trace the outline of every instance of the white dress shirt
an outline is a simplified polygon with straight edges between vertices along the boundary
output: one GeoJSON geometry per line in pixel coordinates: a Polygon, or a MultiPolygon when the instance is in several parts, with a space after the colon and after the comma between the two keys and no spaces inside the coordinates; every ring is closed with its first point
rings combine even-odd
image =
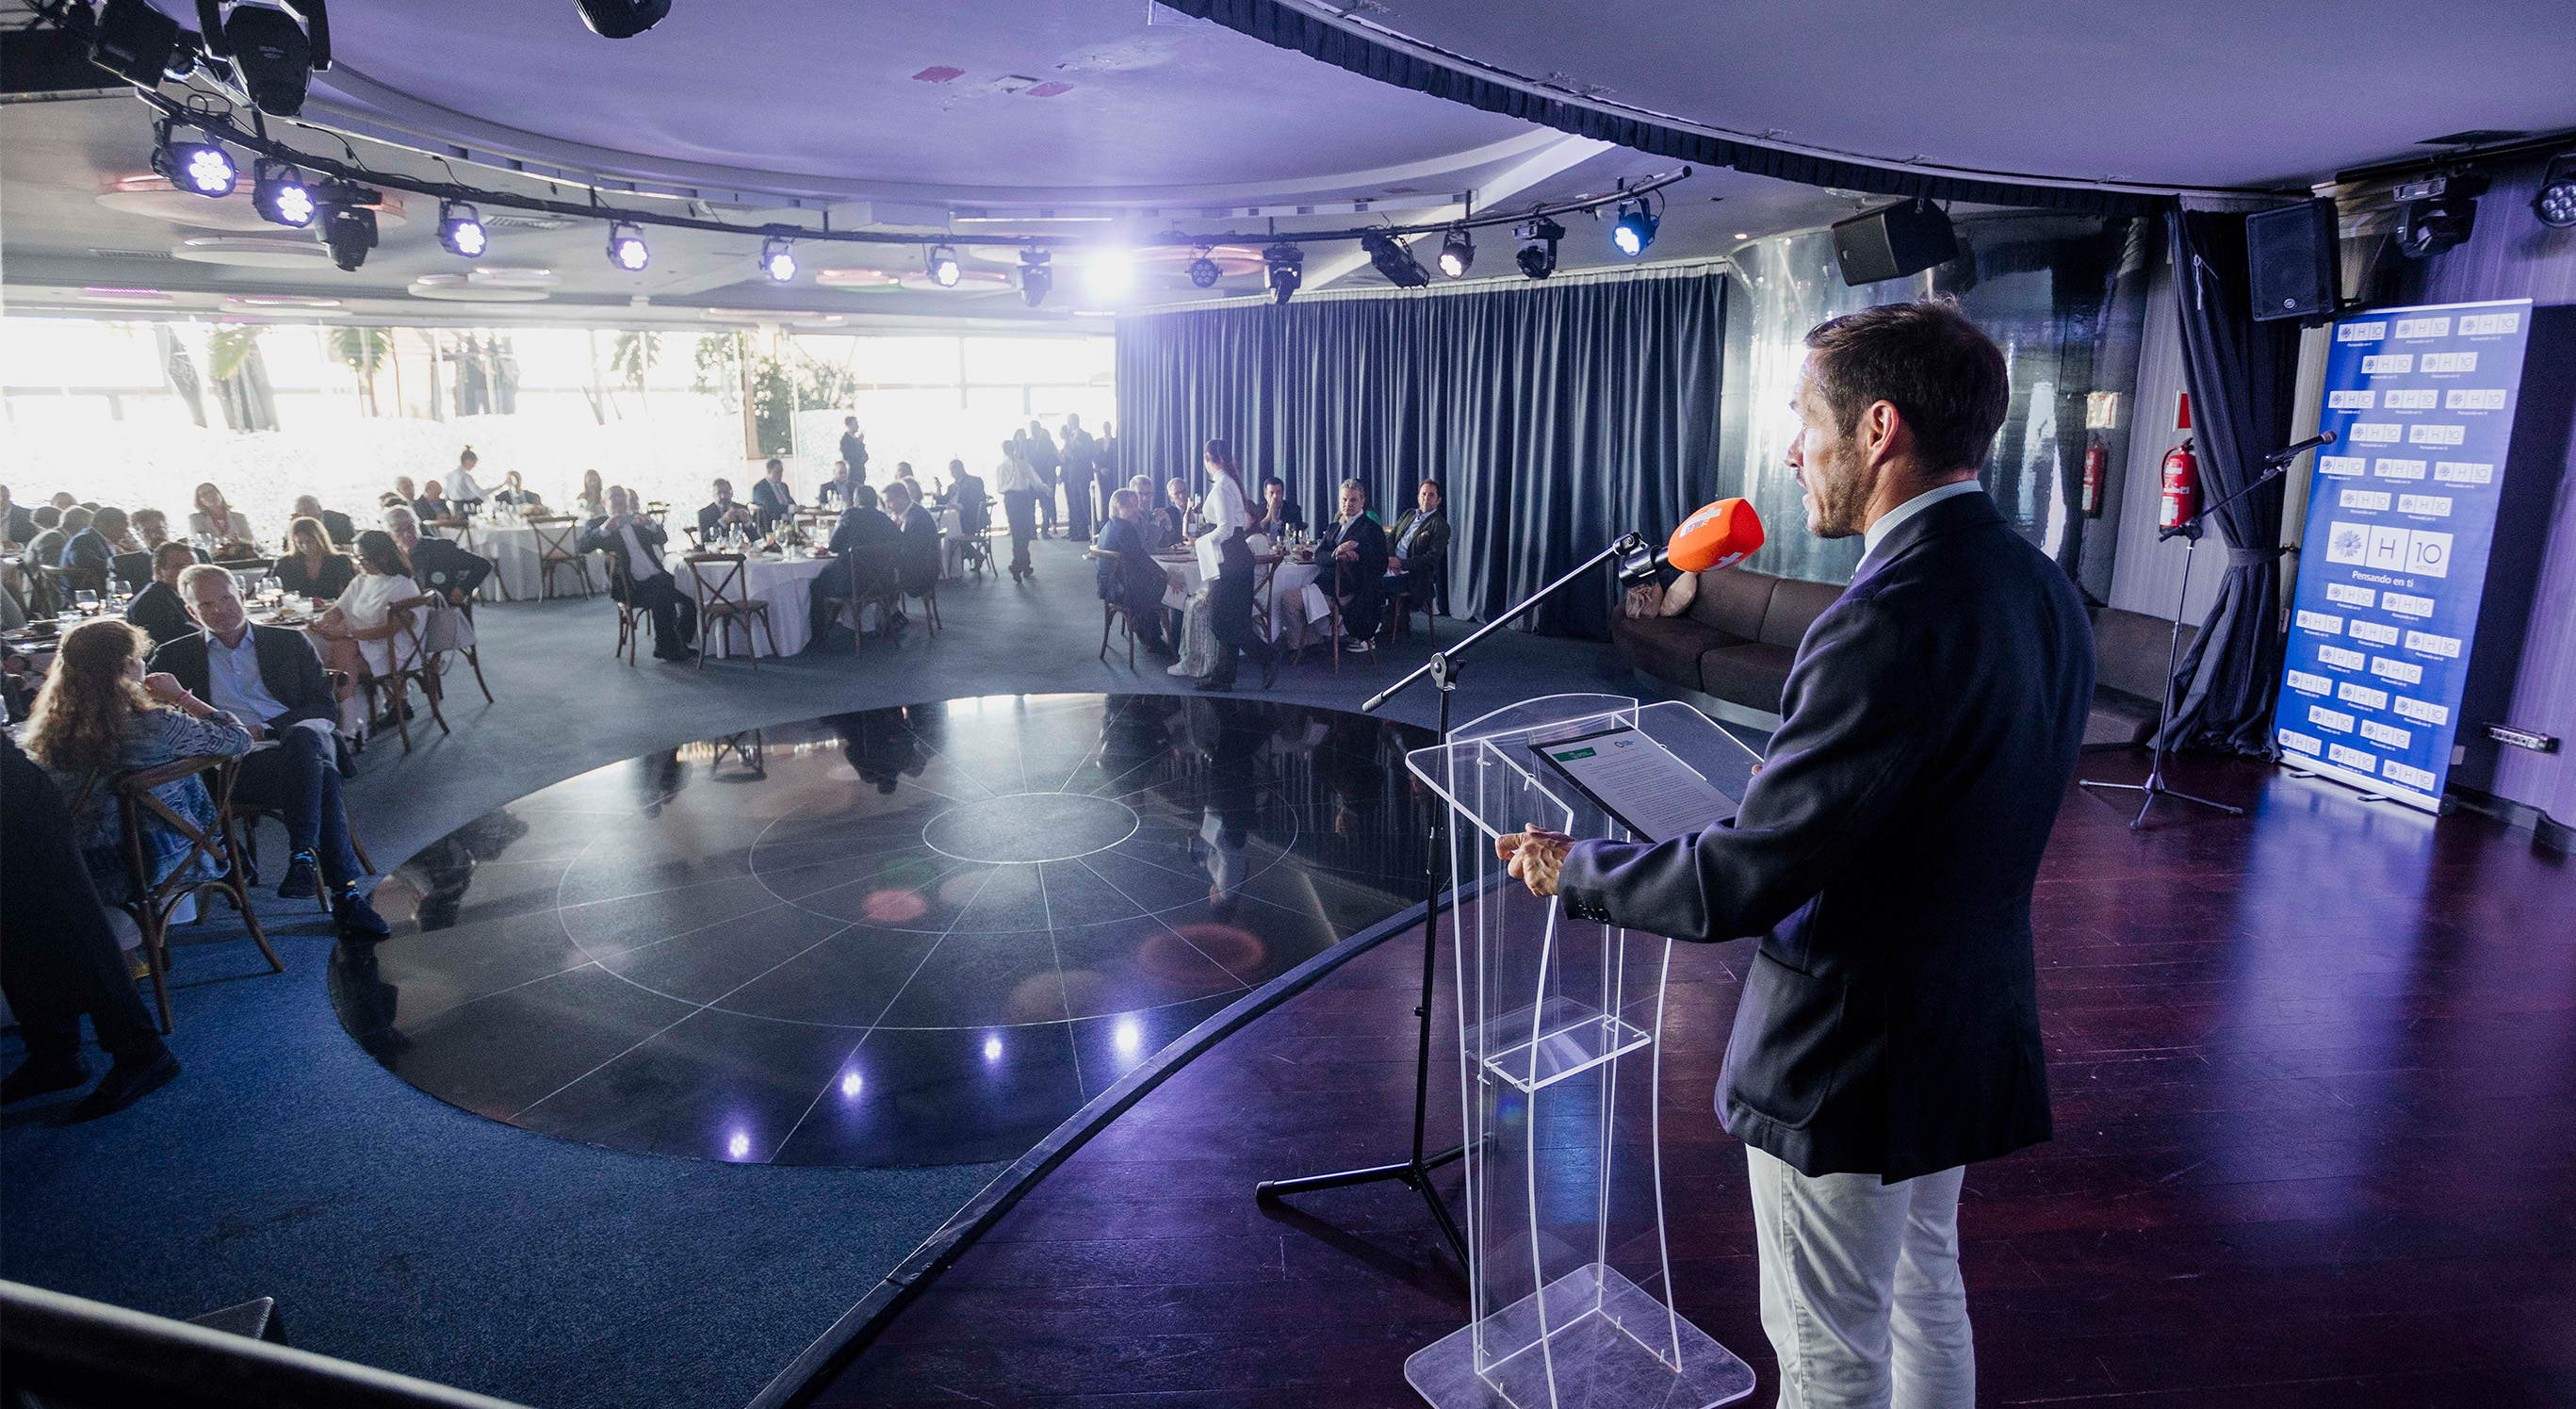
{"type": "Polygon", "coordinates": [[[1034,470],[1024,458],[1017,456],[1006,456],[995,472],[994,481],[997,492],[1035,492],[1043,487],[1034,470]]]}
{"type": "Polygon", "coordinates": [[[1233,477],[1220,472],[1210,475],[1211,483],[1201,506],[1202,516],[1214,525],[1214,536],[1220,545],[1249,526],[1249,519],[1242,489],[1233,477]]]}
{"type": "Polygon", "coordinates": [[[212,632],[205,633],[208,660],[209,704],[245,721],[264,724],[286,713],[286,708],[266,687],[259,668],[255,631],[245,626],[238,645],[228,646],[212,632]]]}
{"type": "Polygon", "coordinates": [[[1982,486],[1978,480],[1971,478],[1935,488],[1916,495],[1883,515],[1864,532],[1864,565],[1874,555],[1882,542],[1906,521],[1938,502],[1970,493],[1982,492],[1982,486]]]}
{"type": "Polygon", "coordinates": [[[628,551],[627,571],[631,580],[639,583],[661,574],[663,569],[639,538],[632,522],[621,525],[621,532],[628,551]]]}

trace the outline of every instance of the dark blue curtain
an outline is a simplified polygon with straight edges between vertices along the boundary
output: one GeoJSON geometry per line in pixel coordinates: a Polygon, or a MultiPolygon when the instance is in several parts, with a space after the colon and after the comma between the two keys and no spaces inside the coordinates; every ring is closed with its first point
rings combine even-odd
{"type": "MultiPolygon", "coordinates": [[[[1199,447],[1211,436],[1233,441],[1250,484],[1277,473],[1315,522],[1330,517],[1343,478],[1367,484],[1380,517],[1391,526],[1425,477],[1444,483],[1453,530],[1450,566],[1453,611],[1478,620],[1496,614],[1632,528],[1659,537],[1716,491],[1727,279],[1708,273],[1147,314],[1119,320],[1116,368],[1122,474],[1201,481],[1199,447]]],[[[1606,639],[1613,594],[1606,569],[1599,590],[1570,591],[1539,613],[1535,629],[1606,639]]]]}
{"type": "MultiPolygon", "coordinates": [[[[2296,322],[2254,322],[2244,214],[2175,210],[2169,212],[2169,230],[2204,507],[2237,494],[2266,470],[2264,458],[2288,445],[2299,347],[2296,322]]],[[[2226,551],[2221,591],[2174,676],[2178,704],[2166,738],[2167,747],[2198,747],[2252,754],[2272,752],[2270,718],[2281,675],[2281,608],[2278,570],[2284,487],[2277,479],[2212,517],[2226,551]]]]}

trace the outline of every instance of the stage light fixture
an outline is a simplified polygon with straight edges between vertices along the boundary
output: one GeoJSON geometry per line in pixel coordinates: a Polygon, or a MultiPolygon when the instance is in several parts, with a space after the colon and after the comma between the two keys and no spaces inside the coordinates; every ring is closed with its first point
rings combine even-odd
{"type": "Polygon", "coordinates": [[[450,253],[465,258],[480,258],[488,251],[488,232],[474,206],[460,201],[442,201],[437,236],[441,245],[450,253]]]}
{"type": "Polygon", "coordinates": [[[1612,242],[1620,254],[1633,258],[1641,254],[1655,239],[1660,219],[1649,211],[1645,202],[1641,199],[1635,206],[1621,203],[1612,232],[1612,242]]]}
{"type": "Polygon", "coordinates": [[[1086,263],[1085,282],[1089,293],[1096,298],[1111,299],[1123,296],[1132,290],[1135,280],[1135,266],[1132,252],[1122,246],[1097,249],[1086,263]]]}
{"type": "Polygon", "coordinates": [[[797,273],[797,262],[792,251],[792,241],[785,237],[773,236],[765,240],[760,259],[760,266],[764,275],[773,283],[785,284],[793,281],[797,273]]]}
{"type": "Polygon", "coordinates": [[[1033,308],[1041,305],[1052,289],[1051,257],[1048,251],[1041,249],[1028,249],[1021,252],[1021,288],[1026,305],[1033,308]]]}
{"type": "Polygon", "coordinates": [[[1472,237],[1464,227],[1451,229],[1445,236],[1437,260],[1441,272],[1447,277],[1453,279],[1464,277],[1472,267],[1475,253],[1472,237]]]}
{"type": "Polygon", "coordinates": [[[672,0],[575,0],[583,22],[594,33],[606,38],[619,39],[632,37],[650,29],[668,15],[672,0]]]}
{"type": "Polygon", "coordinates": [[[1294,243],[1282,241],[1266,248],[1263,252],[1267,283],[1276,303],[1284,305],[1296,294],[1302,282],[1303,250],[1294,243]]]}
{"type": "Polygon", "coordinates": [[[2407,258],[2423,259],[2468,241],[2473,230],[2477,196],[2487,188],[2488,178],[2475,174],[2443,174],[2400,185],[2392,192],[2400,208],[2396,241],[2399,252],[2407,258]]]}
{"type": "Polygon", "coordinates": [[[1402,288],[1417,288],[1429,284],[1430,277],[1402,240],[1381,232],[1368,232],[1362,236],[1362,244],[1377,271],[1391,283],[1402,288]]]}
{"type": "Polygon", "coordinates": [[[1563,227],[1552,219],[1542,216],[1515,229],[1515,237],[1523,242],[1515,257],[1518,268],[1525,277],[1535,280],[1548,278],[1556,269],[1559,245],[1566,233],[1563,227]]]}
{"type": "Polygon", "coordinates": [[[328,68],[328,27],[322,0],[306,0],[291,9],[237,3],[226,18],[221,0],[196,0],[208,53],[232,63],[257,109],[270,115],[291,117],[300,114],[313,71],[328,68]],[[298,18],[309,18],[313,31],[310,39],[298,18]]]}
{"type": "Polygon", "coordinates": [[[2546,168],[2538,191],[2532,204],[2535,214],[2544,226],[2560,229],[2576,227],[2576,151],[2554,157],[2546,168]]]}
{"type": "Polygon", "coordinates": [[[175,59],[182,77],[193,68],[193,57],[177,46],[182,32],[178,22],[154,9],[146,0],[106,0],[97,10],[90,33],[89,57],[92,63],[144,89],[157,88],[175,59]]]}
{"type": "Polygon", "coordinates": [[[178,141],[168,120],[162,121],[152,160],[153,170],[180,189],[211,198],[229,197],[236,186],[238,170],[228,152],[218,143],[200,133],[197,141],[178,141]]]}
{"type": "Polygon", "coordinates": [[[1218,283],[1223,272],[1210,256],[1210,248],[1202,245],[1185,268],[1191,283],[1199,289],[1212,288],[1218,283]]]}
{"type": "Polygon", "coordinates": [[[344,181],[326,182],[315,194],[318,220],[335,266],[349,273],[359,269],[378,242],[378,222],[372,206],[383,198],[380,192],[344,181]]]}
{"type": "Polygon", "coordinates": [[[962,272],[959,260],[953,249],[944,245],[932,248],[927,261],[928,274],[936,285],[942,288],[954,288],[959,284],[962,272]]]}
{"type": "Polygon", "coordinates": [[[613,265],[628,272],[641,272],[649,265],[649,248],[638,226],[624,222],[612,223],[608,238],[607,253],[613,265]]]}
{"type": "Polygon", "coordinates": [[[253,205],[258,214],[272,223],[295,228],[311,227],[317,213],[314,195],[294,166],[264,158],[254,167],[253,205]]]}

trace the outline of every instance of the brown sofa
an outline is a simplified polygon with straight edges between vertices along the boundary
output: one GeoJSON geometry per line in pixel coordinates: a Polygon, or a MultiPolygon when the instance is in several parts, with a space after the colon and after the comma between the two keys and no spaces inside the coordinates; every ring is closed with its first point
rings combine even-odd
{"type": "MultiPolygon", "coordinates": [[[[1738,567],[1701,573],[1693,602],[1683,614],[1671,618],[1613,619],[1612,638],[1636,669],[1718,718],[1758,728],[1777,728],[1780,699],[1795,652],[1809,625],[1842,594],[1841,586],[1779,578],[1738,567]]],[[[2107,607],[2095,613],[2098,687],[2085,741],[2087,748],[2122,747],[2143,743],[2151,734],[2158,713],[2169,646],[2169,622],[2107,607]]],[[[2193,629],[2185,627],[2184,644],[2188,648],[2193,629]]]]}

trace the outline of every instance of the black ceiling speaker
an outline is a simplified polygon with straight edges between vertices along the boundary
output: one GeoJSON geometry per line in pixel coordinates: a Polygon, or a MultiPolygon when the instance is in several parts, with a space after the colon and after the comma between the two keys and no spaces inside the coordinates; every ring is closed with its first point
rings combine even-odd
{"type": "Polygon", "coordinates": [[[1906,276],[1952,260],[1959,251],[1948,216],[1929,200],[1917,199],[1882,207],[1831,226],[1831,233],[1841,273],[1847,285],[1855,286],[1906,276]]]}
{"type": "Polygon", "coordinates": [[[2329,198],[2317,198],[2292,206],[2250,215],[2246,221],[2253,318],[2258,321],[2323,318],[2334,313],[2341,284],[2336,202],[2329,198]]]}
{"type": "Polygon", "coordinates": [[[648,30],[666,17],[671,7],[671,0],[575,0],[586,27],[600,36],[615,39],[629,38],[648,30]]]}

